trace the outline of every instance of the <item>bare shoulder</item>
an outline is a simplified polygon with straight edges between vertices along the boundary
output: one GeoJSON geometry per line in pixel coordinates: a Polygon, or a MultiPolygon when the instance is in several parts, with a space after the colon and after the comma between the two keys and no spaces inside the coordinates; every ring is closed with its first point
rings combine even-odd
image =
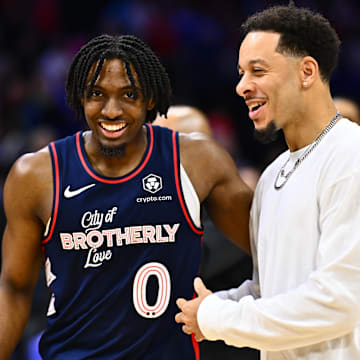
{"type": "Polygon", "coordinates": [[[214,140],[203,134],[194,133],[186,135],[180,135],[180,154],[181,162],[185,169],[198,195],[200,202],[204,204],[208,214],[217,227],[230,239],[246,251],[250,250],[249,241],[249,230],[248,226],[250,205],[252,200],[252,192],[240,177],[239,172],[230,154],[219,144],[214,140]]]}
{"type": "Polygon", "coordinates": [[[204,164],[209,160],[219,161],[230,159],[230,156],[225,149],[212,138],[212,137],[200,132],[194,132],[190,133],[179,133],[180,148],[183,165],[189,162],[190,167],[192,163],[195,166],[204,163],[204,164]],[[198,155],[194,158],[194,154],[198,155]]]}
{"type": "Polygon", "coordinates": [[[212,146],[211,144],[215,145],[216,144],[214,140],[209,136],[206,134],[199,132],[184,133],[180,132],[179,135],[180,146],[184,147],[181,150],[182,152],[190,147],[194,147],[205,148],[208,146],[212,146]]]}
{"type": "Polygon", "coordinates": [[[233,179],[239,182],[242,187],[242,181],[238,173],[237,167],[229,153],[211,137],[201,133],[191,133],[189,134],[179,134],[180,150],[180,155],[181,161],[197,192],[201,202],[207,198],[213,187],[228,179],[233,179]]]}
{"type": "Polygon", "coordinates": [[[47,147],[35,152],[31,153],[27,153],[19,157],[15,162],[9,172],[6,182],[6,186],[14,182],[24,182],[31,181],[31,185],[36,185],[39,183],[46,181],[46,177],[50,176],[52,172],[50,153],[47,147]]]}
{"type": "Polygon", "coordinates": [[[4,207],[6,215],[7,224],[3,235],[2,244],[3,256],[2,269],[0,281],[15,293],[21,293],[30,303],[30,298],[40,271],[42,257],[41,246],[41,238],[44,231],[46,222],[50,215],[52,204],[52,168],[49,150],[45,148],[36,152],[23,155],[15,161],[7,177],[4,188],[4,207]]]}
{"type": "Polygon", "coordinates": [[[13,165],[7,177],[4,188],[4,200],[5,210],[7,214],[11,212],[14,205],[19,210],[24,207],[29,211],[34,211],[39,218],[43,218],[44,214],[49,211],[49,203],[51,208],[52,190],[52,169],[50,153],[47,147],[35,152],[22,155],[18,158],[13,165]]]}

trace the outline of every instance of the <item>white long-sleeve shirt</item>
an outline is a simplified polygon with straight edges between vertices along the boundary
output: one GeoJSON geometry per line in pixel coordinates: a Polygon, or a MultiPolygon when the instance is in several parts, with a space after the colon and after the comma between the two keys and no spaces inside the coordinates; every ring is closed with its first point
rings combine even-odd
{"type": "Polygon", "coordinates": [[[274,189],[274,181],[281,168],[290,156],[285,170],[286,174],[307,148],[291,153],[287,151],[278,157],[264,172],[257,187],[251,211],[250,229],[254,268],[253,279],[245,282],[239,288],[210,295],[201,303],[198,313],[198,320],[202,333],[210,340],[224,340],[228,345],[253,347],[261,350],[262,360],[300,359],[305,360],[360,360],[360,126],[342,118],[293,173],[286,184],[279,190],[274,189]]]}

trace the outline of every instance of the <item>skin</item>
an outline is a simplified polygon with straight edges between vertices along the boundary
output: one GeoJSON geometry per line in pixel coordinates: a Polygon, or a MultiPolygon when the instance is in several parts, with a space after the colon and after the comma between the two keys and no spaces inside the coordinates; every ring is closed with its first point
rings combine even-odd
{"type": "MultiPolygon", "coordinates": [[[[82,102],[83,103],[86,120],[91,131],[86,133],[85,138],[85,148],[90,162],[94,169],[107,176],[122,176],[135,168],[140,161],[146,149],[146,131],[143,125],[145,121],[147,110],[151,110],[154,106],[151,100],[146,103],[141,94],[136,100],[132,91],[131,84],[126,75],[125,68],[121,60],[116,59],[106,62],[89,98],[84,95],[82,102]],[[99,151],[99,144],[106,147],[113,148],[123,148],[125,152],[123,156],[111,157],[103,156],[99,151]],[[106,131],[105,127],[110,125],[117,125],[122,130],[115,132],[106,131]]],[[[95,70],[95,64],[89,73],[88,80],[90,80],[95,70]]],[[[139,88],[139,84],[136,77],[135,79],[137,87],[139,88]]]]}
{"type": "Polygon", "coordinates": [[[360,125],[360,108],[356,102],[350,99],[341,97],[335,97],[334,100],[335,105],[341,114],[346,118],[360,125]]]}
{"type": "MultiPolygon", "coordinates": [[[[297,150],[311,143],[336,114],[336,109],[331,96],[328,84],[321,78],[318,65],[315,59],[309,56],[300,58],[280,53],[277,50],[280,34],[272,32],[250,32],[245,38],[240,46],[238,68],[240,76],[240,80],[236,88],[236,93],[244,99],[249,108],[249,115],[257,131],[263,131],[273,122],[277,129],[282,129],[288,146],[291,151],[297,150]],[[252,105],[259,102],[265,104],[257,111],[251,112],[252,105]]],[[[202,301],[211,293],[199,279],[195,279],[194,286],[198,297],[192,300],[178,299],[177,304],[180,311],[175,317],[176,322],[184,324],[182,328],[186,334],[194,334],[196,339],[201,342],[204,338],[197,321],[197,311],[202,301]]]]}
{"type": "Polygon", "coordinates": [[[238,67],[241,78],[236,88],[236,92],[243,98],[249,107],[257,101],[266,101],[264,105],[252,120],[256,129],[265,129],[272,120],[278,129],[282,129],[288,146],[292,152],[311,143],[337,112],[332,100],[328,84],[323,81],[320,75],[318,64],[315,59],[309,56],[300,58],[281,53],[276,50],[278,45],[280,34],[272,32],[251,32],[246,36],[239,50],[239,60],[238,67]]]}
{"type": "MultiPolygon", "coordinates": [[[[43,260],[40,242],[46,225],[51,214],[53,194],[53,184],[51,160],[49,150],[45,148],[40,151],[22,156],[14,164],[7,178],[4,191],[4,202],[7,219],[7,225],[3,236],[2,249],[3,256],[0,283],[0,360],[8,359],[19,340],[29,316],[34,288],[37,281],[43,260]]],[[[141,160],[147,145],[146,128],[144,124],[146,112],[154,107],[152,99],[145,101],[143,97],[134,98],[121,59],[106,60],[90,98],[84,96],[82,100],[84,111],[90,130],[84,134],[85,151],[88,159],[95,170],[105,176],[116,177],[124,175],[134,169],[141,160]],[[99,149],[100,144],[107,147],[119,148],[123,150],[119,156],[104,156],[99,149]],[[112,125],[118,127],[117,131],[104,130],[112,125]]],[[[202,134],[180,134],[180,153],[181,161],[193,184],[200,201],[206,208],[213,220],[225,234],[245,250],[249,252],[248,225],[250,204],[252,197],[252,192],[239,177],[237,169],[229,154],[214,141],[202,134]],[[196,153],[196,162],[192,161],[196,153]]],[[[88,75],[88,83],[95,68],[95,64],[88,75]]],[[[135,73],[135,82],[139,87],[137,78],[135,73]]]]}
{"type": "Polygon", "coordinates": [[[212,132],[210,125],[206,117],[202,112],[195,108],[190,106],[180,105],[175,105],[170,107],[167,114],[167,119],[163,116],[158,116],[152,124],[162,126],[181,132],[188,133],[195,132],[199,132],[211,136],[212,132]]]}

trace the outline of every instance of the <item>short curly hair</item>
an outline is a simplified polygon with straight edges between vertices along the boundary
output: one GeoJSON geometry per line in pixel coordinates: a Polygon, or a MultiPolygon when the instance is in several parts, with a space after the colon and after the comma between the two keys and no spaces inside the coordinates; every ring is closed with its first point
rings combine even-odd
{"type": "Polygon", "coordinates": [[[158,58],[150,48],[140,39],[132,35],[113,36],[104,34],[94,38],[82,47],[73,59],[68,75],[66,83],[66,99],[68,104],[75,112],[78,118],[84,117],[83,106],[81,101],[84,96],[87,84],[86,83],[91,67],[97,62],[96,69],[91,79],[87,91],[87,97],[91,93],[104,63],[108,59],[118,58],[124,62],[128,77],[136,97],[138,96],[133,73],[130,65],[132,64],[139,80],[145,101],[153,99],[155,104],[154,108],[147,111],[146,122],[153,122],[158,113],[166,116],[171,100],[171,87],[168,75],[164,67],[158,58]]]}
{"type": "Polygon", "coordinates": [[[320,14],[305,8],[294,7],[293,3],[288,6],[274,6],[257,13],[249,17],[242,26],[242,30],[244,37],[250,32],[257,31],[266,31],[280,33],[280,38],[277,49],[278,52],[296,56],[311,56],[318,62],[320,74],[324,81],[329,82],[332,74],[337,65],[339,53],[340,43],[339,37],[327,19],[320,14]]]}

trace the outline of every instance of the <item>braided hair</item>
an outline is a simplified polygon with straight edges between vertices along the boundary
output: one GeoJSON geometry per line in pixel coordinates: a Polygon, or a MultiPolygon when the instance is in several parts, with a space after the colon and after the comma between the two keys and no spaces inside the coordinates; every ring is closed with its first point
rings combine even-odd
{"type": "Polygon", "coordinates": [[[170,103],[171,93],[171,87],[169,78],[167,72],[154,53],[143,41],[132,35],[110,36],[112,35],[100,35],[91,40],[81,48],[72,61],[66,82],[66,100],[68,104],[75,112],[78,118],[84,117],[84,112],[82,102],[85,93],[89,97],[91,93],[105,61],[108,59],[119,59],[124,62],[127,75],[136,99],[139,95],[135,84],[134,75],[130,65],[132,65],[136,73],[145,102],[152,98],[155,105],[153,109],[147,111],[146,118],[146,122],[153,122],[156,117],[157,113],[166,116],[170,103]],[[88,86],[87,81],[88,75],[94,63],[98,62],[95,71],[88,86]]]}

